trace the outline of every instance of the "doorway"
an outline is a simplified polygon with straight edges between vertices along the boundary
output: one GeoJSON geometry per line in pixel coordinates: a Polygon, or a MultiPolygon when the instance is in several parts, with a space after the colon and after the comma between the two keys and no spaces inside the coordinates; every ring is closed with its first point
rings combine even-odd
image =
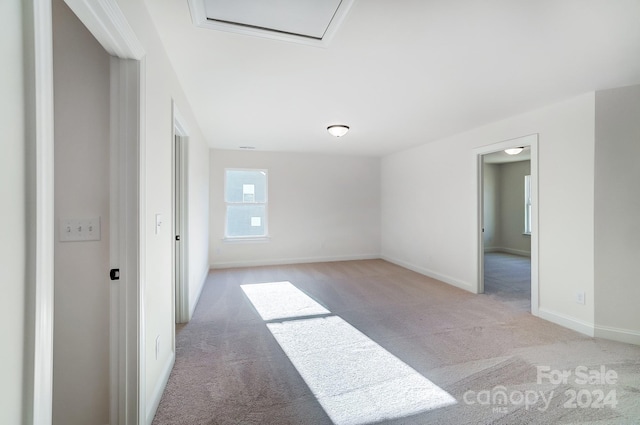
{"type": "Polygon", "coordinates": [[[489,293],[519,308],[531,311],[536,316],[538,312],[538,286],[537,187],[538,176],[537,155],[537,135],[532,135],[484,146],[474,151],[477,170],[477,190],[478,278],[477,293],[489,293]],[[517,154],[509,155],[504,151],[511,148],[522,148],[517,154]]]}

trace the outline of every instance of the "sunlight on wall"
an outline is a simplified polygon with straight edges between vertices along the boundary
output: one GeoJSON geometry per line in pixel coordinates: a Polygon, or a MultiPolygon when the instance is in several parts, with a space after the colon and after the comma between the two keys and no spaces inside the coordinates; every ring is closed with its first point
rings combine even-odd
{"type": "Polygon", "coordinates": [[[308,318],[312,309],[325,310],[316,314],[331,313],[289,282],[266,283],[241,286],[264,320],[270,321],[267,326],[335,425],[356,425],[403,417],[454,404],[456,399],[424,377],[338,316],[308,318]],[[296,316],[305,318],[294,319],[296,311],[302,312],[296,316]]]}

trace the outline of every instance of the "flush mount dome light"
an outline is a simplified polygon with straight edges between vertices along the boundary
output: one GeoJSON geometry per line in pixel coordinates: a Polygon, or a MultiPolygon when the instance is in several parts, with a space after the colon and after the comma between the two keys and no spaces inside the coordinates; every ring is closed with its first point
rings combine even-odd
{"type": "Polygon", "coordinates": [[[506,149],[503,151],[509,155],[516,155],[522,152],[525,149],[522,147],[515,147],[517,148],[512,148],[506,149]]]}
{"type": "Polygon", "coordinates": [[[349,130],[349,127],[345,125],[332,125],[328,127],[327,126],[327,131],[333,136],[337,137],[341,137],[345,135],[349,130]]]}

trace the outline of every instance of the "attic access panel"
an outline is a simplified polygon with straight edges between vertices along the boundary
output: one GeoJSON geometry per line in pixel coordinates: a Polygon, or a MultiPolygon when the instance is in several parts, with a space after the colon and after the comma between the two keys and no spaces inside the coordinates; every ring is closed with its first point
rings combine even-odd
{"type": "Polygon", "coordinates": [[[325,46],[336,31],[354,0],[189,0],[189,4],[195,24],[202,27],[256,36],[321,46],[325,46]]]}

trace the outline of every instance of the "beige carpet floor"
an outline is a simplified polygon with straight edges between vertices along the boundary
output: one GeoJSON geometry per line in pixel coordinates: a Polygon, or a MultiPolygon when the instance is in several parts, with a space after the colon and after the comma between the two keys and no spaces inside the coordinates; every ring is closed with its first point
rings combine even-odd
{"type": "MultiPolygon", "coordinates": [[[[288,281],[453,397],[456,404],[406,416],[396,416],[376,423],[393,424],[640,424],[640,347],[587,337],[530,315],[519,301],[494,294],[474,295],[381,260],[358,261],[217,270],[210,273],[193,318],[187,325],[178,326],[176,338],[176,362],[153,423],[157,425],[182,424],[332,424],[331,420],[310,388],[293,365],[241,288],[243,284],[288,281]],[[551,381],[559,371],[567,371],[566,380],[551,381]],[[601,370],[609,371],[608,381],[596,379],[601,370]],[[582,383],[581,376],[589,373],[594,383],[582,383]],[[538,366],[548,373],[539,377],[538,366]]],[[[348,407],[357,413],[358,405],[348,407]]]]}
{"type": "Polygon", "coordinates": [[[495,298],[497,300],[508,304],[514,308],[526,311],[531,311],[531,263],[530,258],[501,252],[484,253],[484,266],[485,294],[495,298]]]}

